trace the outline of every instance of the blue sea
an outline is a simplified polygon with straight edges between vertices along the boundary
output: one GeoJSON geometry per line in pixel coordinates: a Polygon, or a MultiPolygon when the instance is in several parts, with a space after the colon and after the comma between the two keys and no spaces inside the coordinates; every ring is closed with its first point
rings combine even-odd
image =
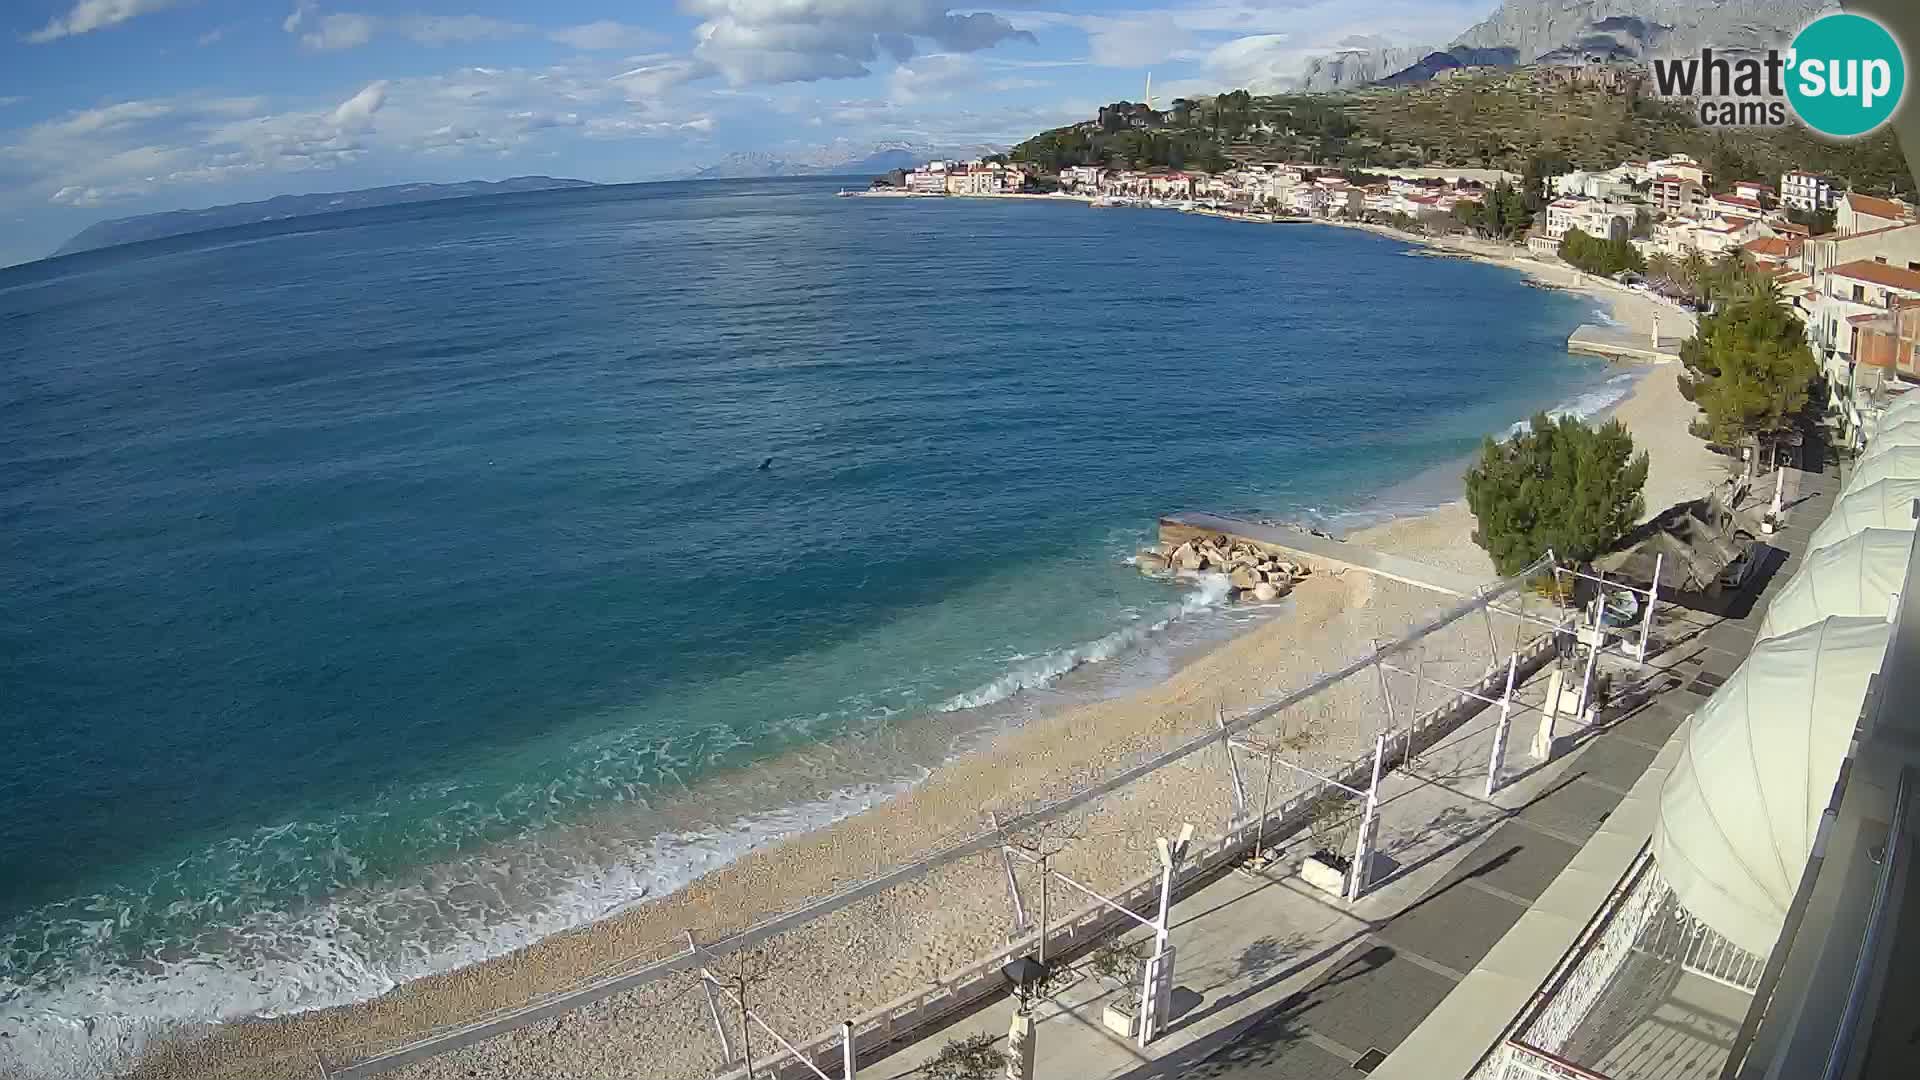
{"type": "Polygon", "coordinates": [[[1357,231],[1024,201],[835,199],[832,181],[640,185],[475,199],[299,219],[73,256],[0,271],[0,969],[0,1064],[50,1070],[95,1021],[159,1023],[294,1011],[362,999],[666,893],[755,844],[855,813],[916,783],[948,756],[1039,709],[1136,685],[1266,611],[1226,610],[1218,583],[1152,581],[1127,565],[1163,512],[1197,508],[1349,526],[1453,497],[1463,457],[1537,408],[1595,412],[1626,392],[1622,377],[1563,349],[1593,302],[1526,286],[1518,275],[1357,231]]]}

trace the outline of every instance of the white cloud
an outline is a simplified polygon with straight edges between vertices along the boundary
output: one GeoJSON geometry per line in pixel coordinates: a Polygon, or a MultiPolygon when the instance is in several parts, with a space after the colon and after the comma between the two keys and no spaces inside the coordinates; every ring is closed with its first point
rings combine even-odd
{"type": "Polygon", "coordinates": [[[610,82],[620,87],[629,100],[639,102],[656,100],[685,83],[709,77],[715,73],[715,68],[702,61],[681,57],[660,56],[647,58],[647,62],[611,77],[610,82]]]}
{"type": "Polygon", "coordinates": [[[44,27],[25,36],[24,40],[33,43],[43,43],[110,27],[141,15],[174,6],[180,0],[78,0],[66,15],[53,18],[44,27]]]}
{"type": "Polygon", "coordinates": [[[645,29],[609,20],[601,20],[551,31],[548,36],[551,40],[584,51],[638,50],[653,48],[662,44],[664,39],[659,35],[645,29]]]}
{"type": "Polygon", "coordinates": [[[683,0],[683,9],[705,20],[697,27],[694,54],[736,85],[857,77],[871,73],[869,65],[886,55],[897,61],[909,60],[918,50],[918,40],[929,40],[948,52],[972,52],[1010,40],[1034,41],[1032,34],[1016,28],[1000,15],[983,12],[953,13],[945,0],[683,0]]]}
{"type": "Polygon", "coordinates": [[[5,107],[20,103],[28,99],[22,96],[0,96],[0,107],[5,107]]]}
{"type": "Polygon", "coordinates": [[[531,32],[532,27],[481,15],[383,16],[346,12],[322,14],[314,0],[302,0],[281,23],[287,33],[298,34],[303,47],[320,51],[345,50],[368,44],[379,33],[397,33],[423,45],[439,46],[489,40],[503,40],[531,32]]]}
{"type": "Polygon", "coordinates": [[[1162,62],[1188,53],[1193,41],[1192,34],[1167,12],[1151,12],[1141,16],[1121,18],[1091,17],[1081,24],[1088,36],[1091,59],[1097,65],[1119,67],[1137,67],[1162,62]]]}
{"type": "MultiPolygon", "coordinates": [[[[642,139],[663,144],[701,144],[727,125],[723,110],[737,99],[723,90],[688,92],[655,70],[625,70],[614,63],[580,57],[540,68],[462,67],[437,74],[375,81],[330,100],[296,107],[252,97],[197,95],[123,101],[71,112],[0,134],[0,197],[9,205],[97,206],[140,200],[153,207],[208,199],[184,191],[243,179],[321,172],[353,165],[404,179],[423,159],[465,156],[480,159],[547,156],[570,140],[642,139]]],[[[686,58],[656,57],[648,67],[694,64],[686,58]]]]}
{"type": "Polygon", "coordinates": [[[964,54],[933,54],[912,59],[896,66],[889,79],[890,99],[898,105],[945,99],[960,90],[978,85],[982,81],[980,64],[972,57],[964,54]]]}
{"type": "Polygon", "coordinates": [[[1041,11],[1014,11],[1008,15],[1014,25],[1030,29],[1073,28],[1086,34],[1091,62],[1112,67],[1146,67],[1170,60],[1201,62],[1205,77],[1168,85],[1167,92],[1203,93],[1240,86],[1276,90],[1299,73],[1309,58],[1344,48],[1445,43],[1485,13],[1491,0],[1309,0],[1275,3],[1264,0],[1203,0],[1113,15],[1094,15],[1041,11]],[[1391,38],[1379,31],[1390,27],[1391,38]]]}
{"type": "Polygon", "coordinates": [[[390,20],[402,33],[421,44],[438,45],[507,39],[529,32],[530,28],[524,25],[478,15],[456,15],[452,16],[421,16],[390,20]]]}
{"type": "Polygon", "coordinates": [[[333,125],[344,130],[361,130],[369,126],[373,115],[379,111],[385,102],[390,83],[384,79],[370,84],[335,108],[328,116],[333,125]]]}

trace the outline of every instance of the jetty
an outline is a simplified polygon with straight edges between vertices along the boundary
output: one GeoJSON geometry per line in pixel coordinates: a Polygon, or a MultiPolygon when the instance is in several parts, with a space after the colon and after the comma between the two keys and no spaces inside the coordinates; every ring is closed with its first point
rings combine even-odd
{"type": "Polygon", "coordinates": [[[1159,519],[1159,538],[1165,544],[1224,534],[1231,540],[1249,543],[1278,554],[1332,569],[1351,569],[1431,590],[1463,597],[1475,596],[1486,583],[1469,575],[1289,526],[1270,524],[1203,512],[1179,512],[1159,519]]]}
{"type": "Polygon", "coordinates": [[[1678,362],[1680,345],[1685,338],[1663,336],[1658,339],[1620,327],[1614,327],[1584,323],[1569,336],[1566,347],[1570,353],[1643,363],[1678,362]]]}

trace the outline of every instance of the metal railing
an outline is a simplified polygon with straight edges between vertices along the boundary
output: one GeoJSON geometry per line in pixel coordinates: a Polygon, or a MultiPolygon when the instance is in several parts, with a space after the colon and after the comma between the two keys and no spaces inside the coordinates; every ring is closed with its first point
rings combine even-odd
{"type": "MultiPolygon", "coordinates": [[[[717,940],[649,955],[612,960],[566,990],[539,995],[409,1040],[324,1048],[325,1062],[334,1077],[368,1077],[671,977],[686,975],[718,958],[743,950],[968,857],[995,850],[1005,838],[1069,814],[1148,775],[1211,748],[1412,647],[1414,643],[1477,613],[1497,613],[1535,625],[1555,623],[1501,608],[1496,602],[1515,592],[1524,593],[1531,579],[1552,564],[1551,555],[1409,628],[1406,633],[1265,704],[1225,720],[1218,729],[1200,733],[1154,757],[923,858],[776,915],[717,940]]],[[[922,989],[871,1011],[854,1021],[864,1052],[875,1042],[889,1042],[1001,989],[999,966],[1032,946],[1024,937],[922,989]]],[[[1405,759],[1410,742],[1416,750],[1484,706],[1480,700],[1458,695],[1387,737],[1386,759],[1405,759]]],[[[1251,844],[1257,822],[1245,819],[1207,845],[1183,877],[1196,880],[1251,844]]],[[[1514,649],[1529,676],[1554,655],[1556,633],[1551,630],[1514,649]]],[[[1507,676],[1507,663],[1498,654],[1476,689],[1483,699],[1492,695],[1507,676]]],[[[1276,808],[1267,821],[1301,820],[1311,799],[1306,792],[1276,808]]],[[[797,1045],[806,1056],[837,1049],[841,1029],[837,1028],[797,1045]]],[[[1372,748],[1339,771],[1357,787],[1371,774],[1372,748]]],[[[1068,933],[1093,933],[1089,913],[1078,912],[1067,921],[1068,933]]],[[[1143,886],[1138,882],[1128,885],[1127,896],[1143,886]]]]}
{"type": "MultiPolygon", "coordinates": [[[[851,1020],[863,1060],[876,1057],[939,1028],[945,1018],[980,1001],[1005,994],[1009,989],[999,969],[1012,959],[1035,952],[1041,935],[1036,930],[962,967],[937,983],[900,997],[851,1020]]],[[[1300,792],[1271,811],[1263,821],[1258,815],[1239,821],[1232,829],[1195,848],[1176,884],[1176,896],[1186,897],[1253,850],[1258,835],[1270,841],[1304,828],[1315,807],[1327,794],[1317,788],[1300,792]]],[[[1484,677],[1481,683],[1420,715],[1413,724],[1387,739],[1386,759],[1405,754],[1410,740],[1416,751],[1446,735],[1484,708],[1486,695],[1508,677],[1503,664],[1484,677]]],[[[1092,901],[1052,928],[1048,936],[1048,955],[1070,955],[1112,934],[1131,929],[1137,924],[1092,901]]],[[[1131,880],[1113,897],[1122,905],[1143,915],[1157,904],[1158,871],[1131,880]]],[[[841,1031],[835,1027],[796,1045],[802,1056],[819,1067],[838,1059],[841,1031]]],[[[755,1060],[756,1077],[812,1076],[812,1070],[781,1051],[755,1060]]],[[[1532,641],[1518,657],[1518,669],[1530,677],[1555,655],[1553,635],[1547,633],[1532,641]]],[[[1371,752],[1351,758],[1332,774],[1339,782],[1357,785],[1368,779],[1376,757],[1371,752]]],[[[744,1065],[721,1074],[718,1080],[739,1080],[747,1075],[744,1065]]]]}

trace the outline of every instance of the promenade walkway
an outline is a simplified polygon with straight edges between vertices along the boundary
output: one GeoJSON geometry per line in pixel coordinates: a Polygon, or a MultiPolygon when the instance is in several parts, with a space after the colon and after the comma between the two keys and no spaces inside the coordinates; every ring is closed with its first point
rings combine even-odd
{"type": "MultiPolygon", "coordinates": [[[[1685,719],[1746,658],[1768,596],[1798,567],[1810,531],[1824,517],[1840,487],[1836,468],[1802,476],[1798,494],[1752,602],[1723,618],[1663,606],[1661,629],[1666,647],[1646,666],[1620,672],[1627,690],[1592,729],[1575,734],[1578,746],[1555,761],[1519,773],[1491,801],[1482,797],[1494,718],[1484,714],[1384,780],[1381,850],[1394,862],[1390,877],[1355,905],[1334,901],[1290,874],[1310,842],[1298,837],[1266,871],[1228,875],[1178,903],[1171,939],[1178,952],[1173,1029],[1145,1051],[1101,1028],[1099,1013],[1113,993],[1086,980],[1038,1004],[1036,1075],[1044,1080],[1166,1077],[1329,1078],[1466,1076],[1540,983],[1497,979],[1480,967],[1641,782],[1642,804],[1679,748],[1675,734],[1685,719]]],[[[1003,1002],[861,1072],[869,1078],[906,1078],[947,1039],[981,1032],[1003,1037],[1011,1005],[1003,1002]]],[[[1376,553],[1276,528],[1290,549],[1352,565],[1376,553]]],[[[1432,586],[1425,567],[1397,565],[1389,557],[1369,569],[1432,586]]],[[[1180,521],[1244,535],[1247,522],[1180,514],[1180,521]]],[[[1526,739],[1517,732],[1508,756],[1510,773],[1528,769],[1526,739]]],[[[1627,1048],[1644,1047],[1663,1034],[1655,1015],[1627,1048]]],[[[1594,907],[1616,880],[1592,881],[1594,907]]],[[[1544,674],[1521,694],[1537,704],[1544,674]]],[[[1559,953],[1539,959],[1551,968],[1559,953]]]]}

